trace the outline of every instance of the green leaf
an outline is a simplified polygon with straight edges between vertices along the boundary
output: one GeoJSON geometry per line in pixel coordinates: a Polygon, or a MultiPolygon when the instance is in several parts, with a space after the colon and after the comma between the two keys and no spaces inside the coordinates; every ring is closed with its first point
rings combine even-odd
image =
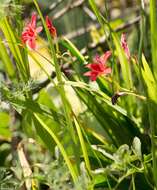
{"type": "Polygon", "coordinates": [[[142,56],[142,62],[143,66],[142,73],[143,79],[145,83],[147,88],[147,92],[150,99],[155,102],[157,103],[157,87],[156,82],[149,66],[143,54],[142,56]]]}
{"type": "Polygon", "coordinates": [[[156,36],[157,32],[157,13],[156,4],[156,0],[150,0],[150,22],[151,32],[150,36],[151,38],[151,45],[152,57],[153,67],[153,71],[156,81],[157,79],[157,62],[156,64],[157,56],[157,34],[156,36]]]}
{"type": "Polygon", "coordinates": [[[15,68],[14,70],[13,63],[11,61],[10,57],[7,52],[5,45],[4,45],[2,40],[0,37],[0,51],[1,49],[0,53],[0,57],[2,60],[3,65],[4,63],[5,69],[10,78],[14,77],[15,73],[15,68]]]}
{"type": "Polygon", "coordinates": [[[8,113],[4,112],[0,112],[0,136],[8,138],[11,137],[11,132],[9,128],[10,121],[10,117],[8,113]]]}
{"type": "Polygon", "coordinates": [[[1,123],[0,121],[0,127],[8,127],[10,122],[10,118],[9,114],[4,112],[0,112],[0,119],[1,123]]]}
{"type": "Polygon", "coordinates": [[[52,141],[54,141],[60,150],[63,156],[68,167],[72,177],[75,183],[76,183],[77,179],[77,173],[68,156],[63,146],[60,142],[60,138],[59,140],[58,138],[54,132],[46,125],[39,115],[35,114],[34,113],[34,118],[33,118],[35,122],[35,126],[38,134],[44,142],[49,148],[51,151],[52,149],[52,141]]]}

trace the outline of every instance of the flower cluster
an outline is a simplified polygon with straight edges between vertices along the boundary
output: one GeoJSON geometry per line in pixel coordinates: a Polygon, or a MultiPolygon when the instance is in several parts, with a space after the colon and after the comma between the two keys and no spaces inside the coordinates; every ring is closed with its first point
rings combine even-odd
{"type": "Polygon", "coordinates": [[[89,63],[86,67],[92,70],[90,71],[89,71],[84,74],[85,76],[89,76],[92,81],[95,81],[99,76],[111,73],[111,68],[109,67],[107,67],[106,63],[109,58],[111,55],[111,51],[107,51],[105,54],[100,57],[99,55],[95,56],[94,60],[93,60],[94,62],[90,64],[89,63]]]}
{"type": "MultiPolygon", "coordinates": [[[[24,29],[22,33],[22,42],[26,44],[29,48],[34,49],[36,48],[36,40],[38,33],[40,33],[42,30],[42,26],[37,27],[36,25],[37,15],[34,13],[33,12],[30,23],[28,23],[26,27],[24,29]]],[[[48,16],[46,16],[46,25],[49,31],[53,38],[54,37],[57,35],[56,30],[48,16]]]]}

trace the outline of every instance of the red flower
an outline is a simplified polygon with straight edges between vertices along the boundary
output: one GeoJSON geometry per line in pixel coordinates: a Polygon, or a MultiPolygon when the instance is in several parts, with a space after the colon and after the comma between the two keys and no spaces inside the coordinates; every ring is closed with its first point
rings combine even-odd
{"type": "Polygon", "coordinates": [[[128,59],[129,61],[130,59],[130,53],[128,45],[126,41],[126,36],[124,32],[121,36],[121,45],[124,50],[126,55],[128,59]]]}
{"type": "Polygon", "coordinates": [[[53,25],[51,21],[47,15],[46,17],[46,24],[48,28],[50,33],[52,36],[52,37],[56,37],[57,35],[56,29],[53,25]]]}
{"type": "Polygon", "coordinates": [[[107,67],[106,63],[108,59],[111,55],[111,51],[108,51],[103,55],[101,57],[97,55],[94,59],[94,63],[88,64],[86,67],[92,70],[85,73],[84,72],[84,76],[89,76],[90,78],[90,80],[95,81],[97,78],[98,77],[101,75],[105,75],[111,73],[111,68],[109,67],[107,67]]]}
{"type": "Polygon", "coordinates": [[[36,28],[36,21],[37,17],[35,13],[33,13],[31,19],[30,23],[27,23],[29,24],[25,27],[23,32],[22,33],[22,39],[23,43],[27,44],[31,49],[35,49],[36,48],[36,44],[35,41],[38,33],[42,31],[42,27],[41,26],[36,28]]]}

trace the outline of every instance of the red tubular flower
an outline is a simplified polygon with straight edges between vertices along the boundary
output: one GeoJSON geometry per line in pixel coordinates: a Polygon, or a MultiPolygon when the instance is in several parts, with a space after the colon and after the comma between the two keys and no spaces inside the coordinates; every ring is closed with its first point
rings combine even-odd
{"type": "Polygon", "coordinates": [[[36,21],[37,17],[35,13],[33,13],[31,19],[30,23],[27,23],[29,24],[25,27],[23,32],[22,33],[22,39],[23,43],[27,44],[31,49],[35,49],[36,48],[36,44],[35,41],[38,33],[42,31],[42,27],[41,26],[36,28],[36,21]]]}
{"type": "Polygon", "coordinates": [[[107,67],[106,63],[109,58],[111,55],[111,51],[108,51],[103,55],[101,57],[97,55],[97,57],[96,55],[93,61],[94,61],[94,62],[90,64],[89,63],[86,67],[92,70],[85,73],[84,72],[84,76],[89,76],[90,78],[90,80],[95,81],[97,78],[98,77],[102,75],[105,75],[111,73],[111,71],[112,71],[110,67],[107,67]]]}
{"type": "Polygon", "coordinates": [[[56,29],[53,25],[51,21],[47,15],[46,17],[46,21],[47,29],[48,27],[50,34],[53,36],[51,37],[56,37],[57,35],[56,29]]]}
{"type": "Polygon", "coordinates": [[[124,32],[121,36],[121,44],[122,48],[123,48],[128,60],[130,60],[130,53],[128,45],[126,41],[126,36],[124,32]]]}

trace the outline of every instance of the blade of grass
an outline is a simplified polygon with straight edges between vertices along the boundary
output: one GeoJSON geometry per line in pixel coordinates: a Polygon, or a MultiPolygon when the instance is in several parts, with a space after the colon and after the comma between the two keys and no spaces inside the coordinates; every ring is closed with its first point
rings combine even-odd
{"type": "Polygon", "coordinates": [[[102,127],[105,131],[106,132],[106,136],[109,137],[109,138],[115,146],[119,146],[118,145],[131,142],[131,140],[135,134],[136,135],[139,136],[140,134],[138,130],[133,123],[133,122],[126,117],[119,119],[121,116],[117,114],[113,110],[113,109],[108,106],[107,105],[107,104],[102,102],[97,96],[87,92],[82,89],[76,89],[76,91],[82,100],[93,114],[102,127]]]}
{"type": "MultiPolygon", "coordinates": [[[[71,139],[72,150],[73,148],[73,153],[75,157],[76,161],[75,163],[78,170],[78,171],[80,170],[79,166],[80,160],[80,155],[78,154],[77,147],[77,138],[75,135],[75,133],[73,125],[73,121],[71,118],[72,110],[70,105],[67,99],[64,87],[63,85],[60,85],[58,90],[60,94],[63,107],[64,113],[66,120],[67,126],[66,124],[66,129],[69,133],[72,140],[71,139]]],[[[48,42],[50,49],[50,53],[52,57],[55,69],[57,79],[58,83],[62,84],[63,78],[64,77],[61,72],[59,63],[57,58],[56,51],[54,45],[52,36],[51,36],[41,12],[38,4],[36,0],[33,0],[33,1],[41,19],[45,30],[46,31],[46,35],[48,40],[48,42]]],[[[57,43],[57,51],[59,51],[59,48],[57,43]]]]}
{"type": "Polygon", "coordinates": [[[150,33],[151,41],[151,45],[152,57],[153,71],[156,81],[157,79],[157,13],[156,4],[156,0],[150,0],[150,19],[151,35],[150,33]]]}
{"type": "MultiPolygon", "coordinates": [[[[38,115],[34,113],[35,114],[33,114],[36,119],[43,129],[45,131],[46,131],[55,142],[60,150],[63,156],[68,167],[74,182],[75,184],[77,181],[77,174],[73,167],[71,162],[63,146],[60,142],[60,141],[53,131],[51,130],[50,129],[38,115]]],[[[37,125],[36,124],[37,131],[39,130],[39,126],[37,125]]],[[[42,137],[40,133],[41,139],[42,137]]],[[[43,140],[45,141],[45,137],[43,140]]],[[[47,140],[48,142],[48,139],[47,140]]]]}
{"type": "Polygon", "coordinates": [[[6,72],[10,78],[13,78],[15,74],[15,69],[12,62],[11,61],[11,60],[7,52],[5,45],[4,45],[2,40],[0,37],[0,48],[1,52],[0,50],[0,56],[2,60],[2,61],[4,64],[6,71],[6,72]]]}
{"type": "Polygon", "coordinates": [[[144,4],[143,0],[141,0],[141,16],[140,31],[140,36],[139,47],[138,56],[139,68],[139,72],[141,83],[143,82],[142,79],[142,75],[141,71],[142,67],[142,50],[144,41],[145,29],[145,21],[146,23],[145,18],[145,14],[143,4],[144,4]]]}
{"type": "MultiPolygon", "coordinates": [[[[47,38],[49,43],[50,51],[51,54],[53,59],[56,73],[56,76],[59,83],[62,83],[62,76],[59,64],[57,58],[56,54],[55,49],[52,38],[49,32],[44,19],[41,12],[37,2],[38,1],[34,0],[33,1],[39,14],[43,24],[44,28],[45,29],[47,38]]],[[[72,123],[70,113],[71,115],[71,109],[66,97],[65,92],[63,85],[61,85],[59,90],[59,94],[60,93],[64,108],[64,111],[67,123],[67,130],[69,131],[74,142],[74,143],[78,143],[76,141],[72,123]]]]}
{"type": "Polygon", "coordinates": [[[155,186],[157,187],[157,137],[156,139],[157,133],[157,119],[156,115],[157,111],[157,87],[156,82],[146,60],[144,56],[142,56],[142,60],[143,66],[142,73],[143,79],[147,87],[146,92],[148,96],[148,106],[149,118],[151,133],[152,150],[153,166],[153,174],[155,186]]]}
{"type": "Polygon", "coordinates": [[[83,136],[81,131],[81,127],[75,117],[74,120],[74,121],[78,135],[80,142],[83,154],[83,155],[85,162],[87,168],[89,173],[91,174],[91,170],[90,161],[89,160],[87,151],[83,136]]]}

